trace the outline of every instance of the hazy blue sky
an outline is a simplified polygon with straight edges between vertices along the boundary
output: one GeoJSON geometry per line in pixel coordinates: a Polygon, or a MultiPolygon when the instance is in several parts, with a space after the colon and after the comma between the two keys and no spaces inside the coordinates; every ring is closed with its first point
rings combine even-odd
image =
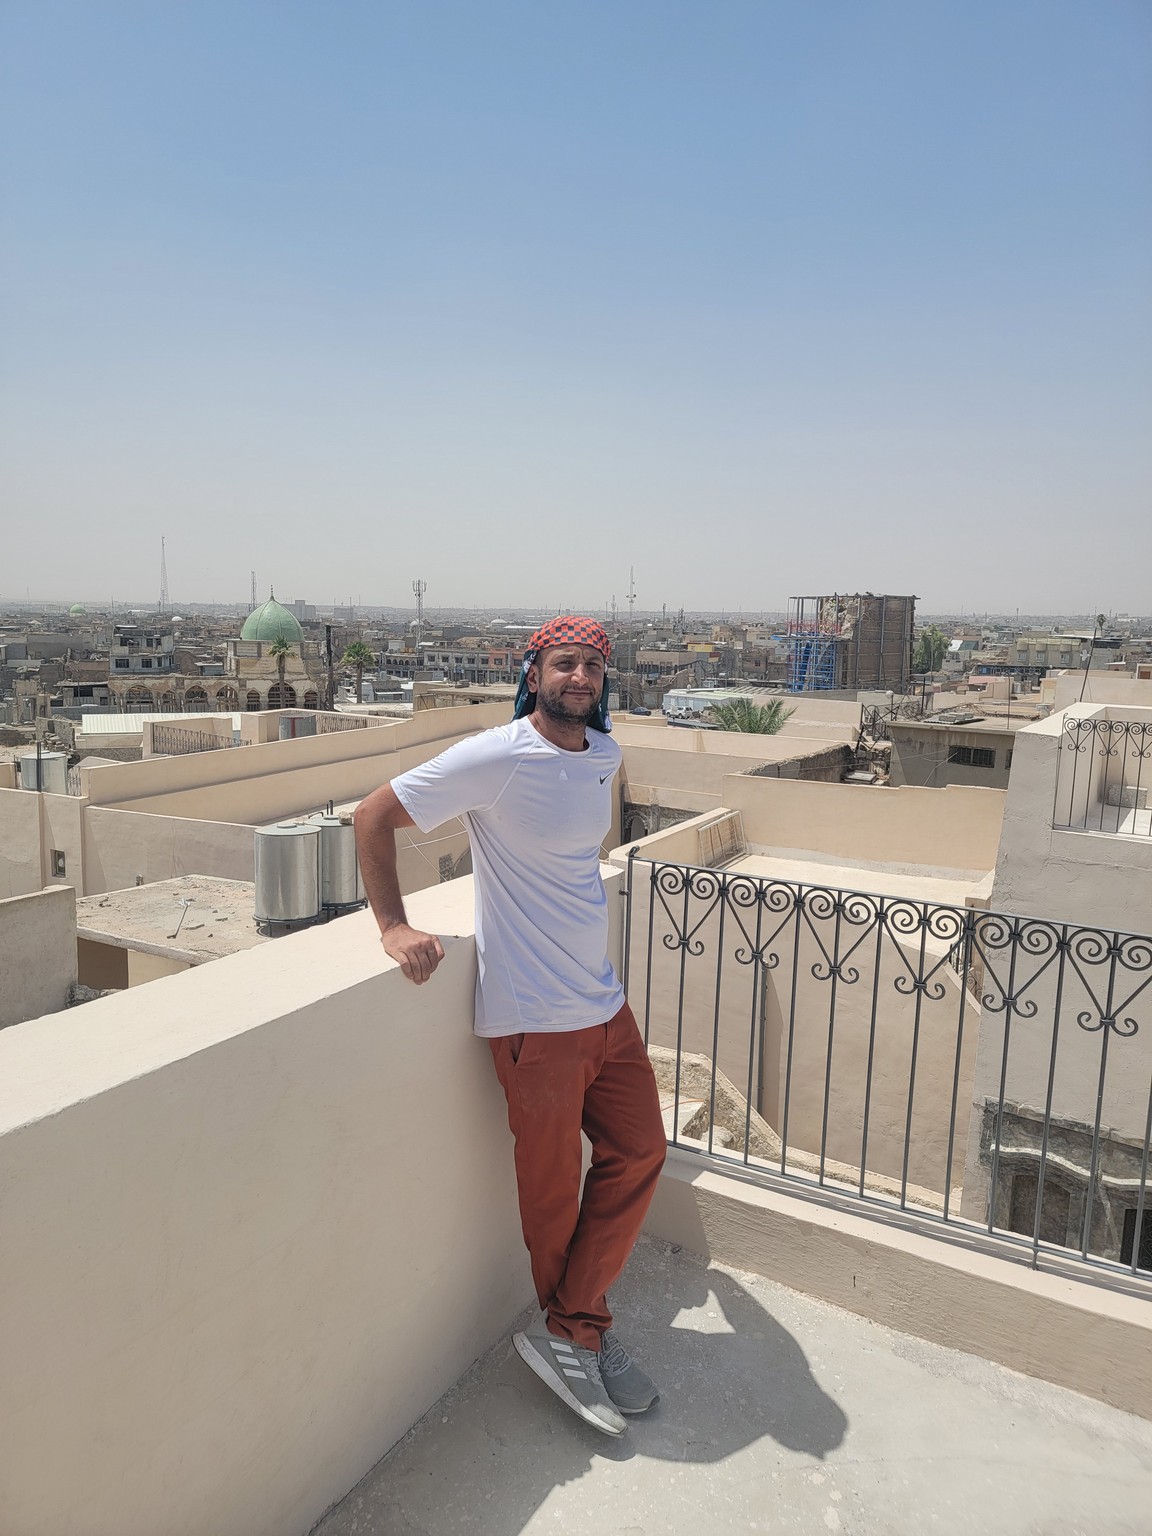
{"type": "Polygon", "coordinates": [[[373,0],[4,0],[0,7],[0,492],[3,496],[0,597],[148,598],[158,591],[159,535],[166,533],[173,600],[244,600],[251,566],[284,597],[409,603],[412,577],[428,579],[427,603],[603,606],[635,569],[640,606],[781,608],[789,594],[864,589],[919,593],[925,609],[1152,610],[1152,7],[1144,0],[373,0]]]}

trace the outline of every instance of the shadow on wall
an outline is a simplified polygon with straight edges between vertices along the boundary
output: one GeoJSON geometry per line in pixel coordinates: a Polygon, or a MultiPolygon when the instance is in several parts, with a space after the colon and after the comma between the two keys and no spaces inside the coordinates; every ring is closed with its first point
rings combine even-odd
{"type": "Polygon", "coordinates": [[[488,1353],[315,1529],[314,1536],[390,1536],[394,1533],[466,1529],[470,1536],[502,1536],[525,1529],[555,1488],[584,1478],[596,1458],[625,1463],[635,1457],[674,1465],[718,1463],[765,1437],[820,1462],[843,1442],[849,1426],[842,1408],[820,1387],[798,1342],[735,1279],[685,1251],[642,1239],[612,1299],[620,1332],[661,1387],[661,1401],[649,1414],[631,1420],[628,1434],[616,1441],[579,1422],[528,1370],[509,1345],[488,1353]]]}

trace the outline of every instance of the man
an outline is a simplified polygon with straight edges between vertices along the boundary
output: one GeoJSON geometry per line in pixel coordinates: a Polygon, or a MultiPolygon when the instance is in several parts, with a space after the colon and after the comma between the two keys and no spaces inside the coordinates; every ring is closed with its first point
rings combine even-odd
{"type": "Polygon", "coordinates": [[[667,1150],[657,1091],[645,1048],[608,955],[608,903],[599,871],[599,848],[611,825],[613,780],[622,759],[607,716],[609,641],[600,624],[570,615],[545,624],[528,643],[512,722],[464,741],[366,797],[355,816],[362,875],[385,949],[417,985],[427,981],[444,955],[438,939],[408,926],[396,876],[395,829],[416,824],[425,833],[457,816],[466,821],[474,858],[478,967],[475,1032],[487,1039],[508,1105],[523,1231],[543,1318],[513,1343],[525,1361],[580,1418],[611,1435],[625,1432],[624,1414],[644,1412],[658,1399],[656,1389],[612,1332],[606,1292],[622,1271],[644,1219],[667,1150]],[[594,1154],[581,1197],[582,1128],[594,1154]]]}

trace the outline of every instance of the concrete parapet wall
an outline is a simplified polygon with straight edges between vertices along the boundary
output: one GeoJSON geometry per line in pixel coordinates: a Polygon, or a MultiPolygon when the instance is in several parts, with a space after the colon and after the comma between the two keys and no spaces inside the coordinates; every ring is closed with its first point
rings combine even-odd
{"type": "Polygon", "coordinates": [[[29,894],[40,890],[44,883],[41,855],[41,842],[39,796],[33,792],[12,788],[0,788],[0,898],[29,894]]]}
{"type": "Polygon", "coordinates": [[[90,895],[168,879],[187,873],[212,874],[222,878],[250,881],[254,880],[254,833],[250,826],[179,817],[167,817],[104,807],[88,807],[85,819],[84,894],[90,895]]]}
{"type": "Polygon", "coordinates": [[[66,1008],[69,991],[77,976],[77,957],[75,892],[69,887],[56,887],[0,901],[0,1029],[66,1008]]]}
{"type": "Polygon", "coordinates": [[[506,702],[449,711],[432,711],[393,726],[349,730],[329,734],[81,770],[85,793],[93,804],[211,821],[262,824],[326,803],[361,797],[385,780],[433,756],[429,743],[438,751],[472,733],[509,719],[506,702]]]}
{"type": "Polygon", "coordinates": [[[892,868],[938,869],[980,874],[995,868],[1004,811],[1004,791],[954,786],[940,789],[833,784],[730,774],[723,781],[721,805],[743,813],[747,844],[772,852],[810,852],[851,863],[870,863],[892,868]]]}
{"type": "Polygon", "coordinates": [[[1129,675],[1090,670],[1086,680],[1082,669],[1068,670],[1052,679],[1054,710],[1059,711],[1080,703],[1087,705],[1128,705],[1146,708],[1152,707],[1152,682],[1129,675]]]}
{"type": "MultiPolygon", "coordinates": [[[[446,960],[429,985],[414,988],[380,949],[371,916],[362,913],[0,1035],[0,1248],[6,1256],[0,1277],[0,1497],[5,1535],[274,1536],[307,1531],[503,1330],[532,1295],[517,1213],[504,1105],[485,1045],[470,1034],[475,957],[470,937],[448,938],[446,960]]],[[[470,881],[412,898],[412,919],[446,935],[471,933],[470,881]]]]}

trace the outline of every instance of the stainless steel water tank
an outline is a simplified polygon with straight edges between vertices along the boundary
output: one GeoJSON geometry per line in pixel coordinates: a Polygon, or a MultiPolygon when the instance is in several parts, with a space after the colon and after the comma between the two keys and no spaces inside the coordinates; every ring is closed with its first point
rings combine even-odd
{"type": "Polygon", "coordinates": [[[315,820],[320,829],[321,900],[324,907],[343,907],[356,905],[363,902],[364,896],[357,859],[352,812],[318,815],[315,820]]]}
{"type": "Polygon", "coordinates": [[[255,918],[257,922],[291,923],[309,921],[318,917],[320,912],[320,827],[313,823],[285,824],[255,830],[255,918]]]}
{"type": "Polygon", "coordinates": [[[21,787],[30,790],[38,790],[63,795],[67,794],[67,754],[62,752],[42,752],[39,761],[39,777],[36,751],[18,754],[21,787]]]}

